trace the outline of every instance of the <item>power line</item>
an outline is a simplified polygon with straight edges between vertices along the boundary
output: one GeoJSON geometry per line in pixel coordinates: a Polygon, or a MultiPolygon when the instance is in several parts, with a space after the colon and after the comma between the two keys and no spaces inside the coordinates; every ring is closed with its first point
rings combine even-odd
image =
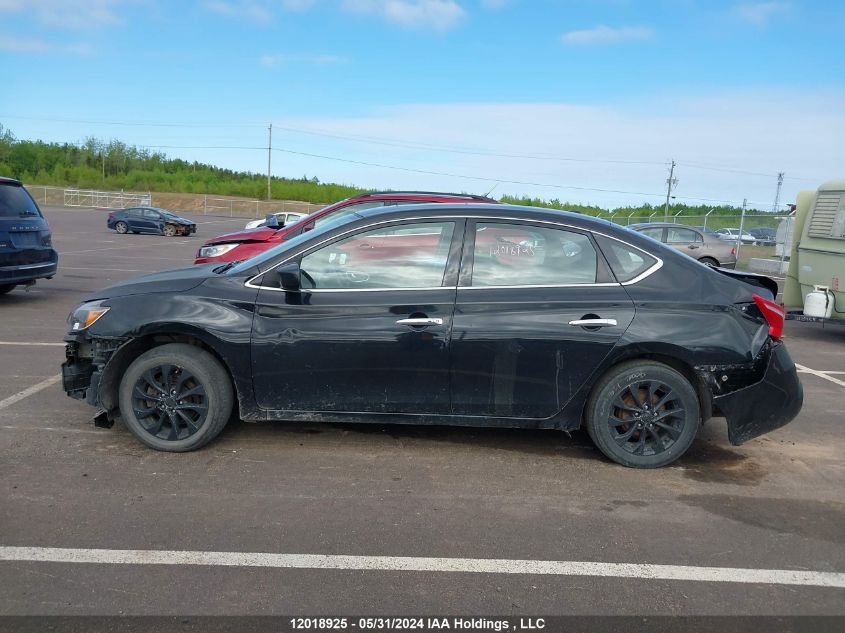
{"type": "MultiPolygon", "coordinates": [[[[274,148],[272,150],[289,154],[364,166],[381,168],[413,173],[459,178],[478,181],[542,187],[569,190],[648,196],[661,198],[666,194],[660,193],[630,191],[568,185],[564,185],[488,177],[419,169],[343,158],[279,148],[274,148]]],[[[693,197],[689,196],[675,196],[680,199],[735,204],[737,201],[693,197]]]]}
{"type": "Polygon", "coordinates": [[[482,156],[507,158],[572,162],[618,164],[653,165],[666,165],[665,161],[626,160],[618,159],[596,159],[569,157],[550,155],[517,154],[498,152],[494,150],[471,149],[427,144],[418,142],[404,142],[376,137],[346,135],[306,129],[281,126],[277,125],[277,128],[290,132],[351,141],[410,149],[420,149],[432,151],[482,156]]]}

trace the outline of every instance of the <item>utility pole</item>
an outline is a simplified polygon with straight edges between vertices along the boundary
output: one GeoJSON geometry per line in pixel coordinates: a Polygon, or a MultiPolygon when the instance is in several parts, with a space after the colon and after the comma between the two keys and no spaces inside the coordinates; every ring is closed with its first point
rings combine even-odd
{"type": "Polygon", "coordinates": [[[780,171],[778,174],[778,179],[776,193],[772,210],[775,214],[778,210],[781,191],[785,173],[780,171]]]}
{"type": "Polygon", "coordinates": [[[271,200],[271,163],[272,141],[272,122],[268,128],[268,156],[267,179],[267,201],[271,200]]]}
{"type": "Polygon", "coordinates": [[[742,208],[742,212],[740,221],[739,232],[739,236],[736,245],[736,259],[738,264],[740,256],[741,247],[743,242],[742,237],[744,234],[744,225],[745,217],[747,206],[747,198],[744,198],[742,208]]]}
{"type": "Polygon", "coordinates": [[[669,208],[670,200],[673,187],[677,184],[677,179],[674,178],[674,169],[676,166],[675,160],[672,160],[670,170],[669,177],[667,180],[667,192],[665,205],[664,212],[664,222],[668,222],[669,208]]]}

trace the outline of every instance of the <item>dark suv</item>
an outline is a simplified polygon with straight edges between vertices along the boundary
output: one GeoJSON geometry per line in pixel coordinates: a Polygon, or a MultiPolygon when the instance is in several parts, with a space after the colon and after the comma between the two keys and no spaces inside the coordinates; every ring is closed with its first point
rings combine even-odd
{"type": "Polygon", "coordinates": [[[0,177],[0,294],[8,293],[19,284],[31,285],[38,279],[51,278],[57,273],[58,255],[52,246],[51,233],[48,225],[36,203],[20,182],[10,178],[0,177]]]}

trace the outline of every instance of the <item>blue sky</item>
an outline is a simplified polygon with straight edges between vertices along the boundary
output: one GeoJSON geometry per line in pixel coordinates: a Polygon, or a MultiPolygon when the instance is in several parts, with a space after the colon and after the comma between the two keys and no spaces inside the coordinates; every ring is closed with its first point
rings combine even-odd
{"type": "Polygon", "coordinates": [[[485,191],[501,180],[495,191],[609,205],[658,200],[669,159],[678,161],[679,200],[750,200],[759,207],[771,206],[776,172],[786,171],[785,198],[834,177],[845,177],[845,1],[803,0],[195,0],[0,0],[0,64],[4,70],[0,99],[0,122],[23,138],[77,142],[90,134],[163,149],[169,154],[240,169],[266,170],[265,151],[204,147],[266,147],[266,124],[275,123],[274,146],[298,154],[274,152],[274,175],[305,175],[366,186],[485,191]]]}

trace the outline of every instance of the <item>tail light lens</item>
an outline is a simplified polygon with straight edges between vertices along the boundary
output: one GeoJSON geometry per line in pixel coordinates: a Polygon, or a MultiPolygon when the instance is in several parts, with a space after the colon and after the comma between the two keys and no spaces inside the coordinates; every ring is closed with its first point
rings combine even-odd
{"type": "Polygon", "coordinates": [[[736,255],[736,248],[734,245],[731,250],[731,255],[735,257],[736,255]]]}
{"type": "Polygon", "coordinates": [[[753,299],[757,306],[769,325],[769,335],[774,339],[778,340],[782,337],[785,318],[785,312],[784,308],[774,302],[754,293],[753,299]]]}

